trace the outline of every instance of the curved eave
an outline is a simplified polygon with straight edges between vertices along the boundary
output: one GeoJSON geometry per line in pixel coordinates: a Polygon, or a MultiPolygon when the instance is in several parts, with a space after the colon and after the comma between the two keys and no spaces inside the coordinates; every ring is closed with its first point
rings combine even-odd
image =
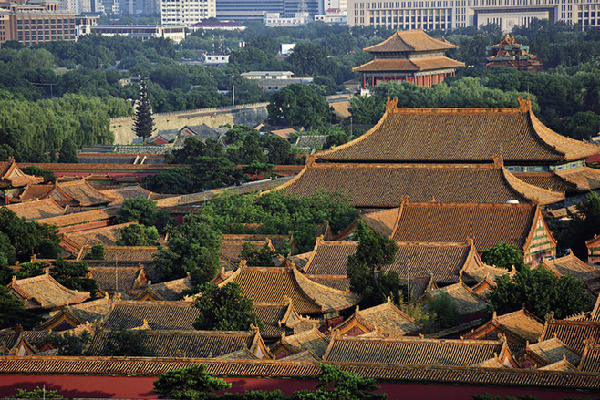
{"type": "Polygon", "coordinates": [[[505,179],[511,188],[524,197],[532,201],[541,205],[545,205],[555,203],[566,199],[563,193],[542,189],[536,186],[527,183],[517,178],[510,172],[504,168],[501,168],[505,179]]]}
{"type": "Polygon", "coordinates": [[[382,59],[375,59],[358,67],[354,67],[352,71],[363,72],[402,72],[406,71],[411,72],[429,71],[439,69],[450,69],[464,67],[465,64],[447,57],[443,56],[441,57],[432,57],[413,59],[398,58],[382,59]]]}

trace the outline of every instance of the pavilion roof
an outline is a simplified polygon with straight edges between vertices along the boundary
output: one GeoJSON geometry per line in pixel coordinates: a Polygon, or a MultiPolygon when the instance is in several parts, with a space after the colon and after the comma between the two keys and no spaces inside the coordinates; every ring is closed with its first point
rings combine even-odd
{"type": "Polygon", "coordinates": [[[242,265],[232,276],[219,285],[224,285],[230,282],[238,282],[245,296],[253,300],[254,304],[286,304],[290,299],[293,303],[295,311],[301,314],[317,314],[344,310],[357,304],[360,299],[357,295],[333,289],[323,285],[313,282],[297,271],[294,267],[272,268],[246,267],[242,265]]]}
{"type": "Polygon", "coordinates": [[[365,52],[376,53],[388,53],[411,52],[431,51],[448,50],[456,47],[448,42],[431,37],[422,30],[418,29],[419,30],[398,31],[383,42],[376,45],[367,47],[363,49],[365,52]]]}
{"type": "Polygon", "coordinates": [[[466,339],[481,339],[488,336],[490,328],[500,333],[507,334],[515,339],[519,339],[524,344],[528,341],[531,343],[535,343],[541,335],[543,328],[543,322],[530,313],[524,310],[518,311],[504,314],[499,316],[494,312],[491,320],[477,329],[466,334],[462,337],[466,339]]]}
{"type": "Polygon", "coordinates": [[[417,72],[444,69],[454,69],[460,67],[465,67],[464,63],[460,62],[444,56],[435,56],[437,57],[401,58],[377,58],[366,63],[358,67],[354,67],[352,71],[363,72],[417,72]]]}
{"type": "Polygon", "coordinates": [[[68,289],[59,283],[51,276],[47,273],[33,277],[17,280],[15,279],[8,284],[8,289],[14,292],[19,298],[25,302],[25,308],[30,309],[49,309],[54,308],[68,304],[74,304],[81,303],[90,298],[89,292],[80,292],[68,289]]]}
{"type": "Polygon", "coordinates": [[[308,330],[292,335],[284,335],[277,343],[272,346],[272,350],[275,355],[279,354],[279,349],[284,348],[288,354],[297,354],[304,351],[310,351],[311,354],[321,359],[326,352],[330,342],[330,337],[322,333],[315,327],[312,329],[308,330]]]}
{"type": "Polygon", "coordinates": [[[591,280],[600,278],[600,270],[594,268],[577,258],[572,251],[568,255],[551,260],[544,261],[542,265],[545,268],[551,271],[559,277],[566,275],[571,275],[580,281],[587,282],[591,280]]]}
{"type": "Polygon", "coordinates": [[[562,360],[565,359],[575,366],[581,361],[581,356],[575,352],[559,339],[555,337],[541,341],[535,344],[527,345],[525,352],[533,358],[541,360],[545,364],[553,364],[562,360]]]}
{"type": "Polygon", "coordinates": [[[587,158],[600,152],[600,147],[562,136],[543,125],[533,114],[530,100],[519,99],[520,108],[397,108],[397,98],[388,101],[385,113],[376,126],[360,137],[352,141],[317,154],[318,159],[331,161],[360,162],[370,161],[389,162],[487,162],[494,157],[502,157],[506,163],[535,162],[554,163],[587,158]]]}
{"type": "Polygon", "coordinates": [[[19,187],[41,183],[44,179],[40,177],[33,176],[25,174],[17,165],[14,158],[10,157],[8,161],[0,162],[0,188],[15,187],[19,187]]]}
{"type": "Polygon", "coordinates": [[[555,192],[570,193],[577,191],[578,189],[577,185],[564,179],[560,176],[553,172],[512,172],[515,177],[527,183],[543,189],[551,190],[555,192]]]}
{"type": "Polygon", "coordinates": [[[388,336],[400,336],[417,332],[421,329],[421,326],[412,318],[400,310],[392,303],[389,300],[388,302],[362,310],[358,310],[349,318],[335,328],[339,331],[343,331],[345,326],[353,322],[353,320],[378,334],[388,336]]]}
{"type": "Polygon", "coordinates": [[[399,241],[419,241],[458,242],[470,237],[479,251],[483,251],[492,247],[501,242],[507,243],[519,249],[523,249],[527,244],[539,218],[542,218],[539,206],[528,204],[480,204],[468,203],[460,204],[438,203],[416,203],[406,202],[402,207],[392,237],[399,241]]]}
{"type": "Polygon", "coordinates": [[[366,163],[362,164],[346,163],[315,163],[308,156],[306,168],[292,180],[276,189],[304,198],[324,190],[328,192],[340,191],[349,194],[351,205],[364,208],[391,208],[400,206],[403,196],[408,196],[413,201],[421,202],[434,201],[445,203],[505,203],[510,200],[548,204],[563,200],[564,194],[541,189],[519,180],[501,166],[500,163],[479,165],[465,164],[384,164],[366,163]]]}
{"type": "Polygon", "coordinates": [[[104,209],[99,209],[79,212],[63,215],[45,218],[38,220],[39,223],[46,223],[50,225],[56,225],[57,227],[62,228],[69,226],[82,225],[86,223],[98,221],[104,221],[116,216],[118,212],[118,208],[108,208],[104,209]]]}

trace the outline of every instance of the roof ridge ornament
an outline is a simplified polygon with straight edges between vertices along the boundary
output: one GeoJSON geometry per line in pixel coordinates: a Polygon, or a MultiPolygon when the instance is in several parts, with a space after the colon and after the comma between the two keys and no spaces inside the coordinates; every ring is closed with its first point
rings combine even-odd
{"type": "Polygon", "coordinates": [[[386,113],[390,113],[397,109],[398,99],[398,97],[394,97],[390,99],[388,96],[386,106],[386,113]]]}
{"type": "Polygon", "coordinates": [[[532,104],[531,100],[529,96],[525,99],[521,96],[518,97],[519,107],[522,113],[526,113],[530,111],[532,111],[532,104]]]}

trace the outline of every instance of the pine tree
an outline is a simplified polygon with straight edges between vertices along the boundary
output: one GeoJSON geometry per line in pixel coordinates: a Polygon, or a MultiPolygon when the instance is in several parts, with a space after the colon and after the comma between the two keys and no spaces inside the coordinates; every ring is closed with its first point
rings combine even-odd
{"type": "Polygon", "coordinates": [[[148,95],[146,83],[144,79],[140,80],[140,97],[134,118],[133,130],[138,137],[143,138],[145,143],[147,138],[151,136],[154,129],[154,123],[152,119],[152,114],[150,102],[148,95]]]}

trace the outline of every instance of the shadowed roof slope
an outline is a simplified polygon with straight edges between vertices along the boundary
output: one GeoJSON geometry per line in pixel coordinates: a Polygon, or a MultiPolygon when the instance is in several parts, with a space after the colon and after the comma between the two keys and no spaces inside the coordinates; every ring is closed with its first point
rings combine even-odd
{"type": "Polygon", "coordinates": [[[376,45],[367,47],[363,49],[365,52],[378,53],[385,53],[389,52],[393,53],[398,52],[431,51],[446,50],[457,47],[447,42],[433,38],[420,29],[416,30],[398,31],[383,42],[376,45]]]}
{"type": "Polygon", "coordinates": [[[600,322],[575,321],[559,320],[555,320],[550,322],[545,322],[540,341],[548,340],[556,337],[570,348],[577,352],[578,354],[582,354],[585,346],[585,341],[590,339],[596,342],[600,342],[600,322]]]}
{"type": "Polygon", "coordinates": [[[64,214],[65,210],[61,207],[52,199],[45,199],[43,200],[38,200],[29,202],[12,204],[5,206],[8,209],[15,212],[19,218],[24,218],[28,221],[40,220],[42,219],[56,217],[64,214]]]}
{"type": "Polygon", "coordinates": [[[544,126],[532,113],[530,101],[519,98],[520,108],[489,109],[459,108],[410,109],[396,108],[397,98],[388,102],[386,112],[377,125],[364,135],[348,143],[317,154],[318,159],[334,161],[355,162],[373,161],[388,162],[488,162],[494,157],[502,157],[507,163],[530,162],[554,163],[585,158],[600,152],[600,147],[580,141],[564,137],[544,126]]]}
{"type": "Polygon", "coordinates": [[[14,292],[18,298],[24,301],[27,309],[43,308],[47,309],[69,304],[75,304],[83,302],[90,298],[89,292],[80,292],[68,289],[59,283],[47,273],[41,275],[25,279],[15,280],[8,284],[8,289],[14,292]]]}
{"type": "Polygon", "coordinates": [[[551,271],[557,276],[570,275],[581,281],[586,282],[593,279],[600,278],[600,270],[594,268],[577,258],[572,251],[568,255],[552,260],[544,261],[542,266],[551,271]]]}
{"type": "Polygon", "coordinates": [[[444,56],[438,56],[440,57],[416,58],[407,59],[403,58],[378,58],[371,61],[358,67],[354,67],[353,71],[361,72],[388,71],[399,71],[397,70],[416,72],[440,69],[464,67],[464,63],[452,59],[444,56]]]}
{"type": "Polygon", "coordinates": [[[479,364],[494,357],[494,353],[500,355],[504,347],[501,341],[487,341],[424,339],[404,337],[390,339],[345,337],[334,337],[324,358],[328,362],[343,362],[415,365],[437,365],[458,366],[479,364]]]}
{"type": "Polygon", "coordinates": [[[336,327],[337,330],[343,331],[344,327],[354,320],[379,334],[389,336],[399,336],[411,333],[418,332],[422,327],[412,318],[398,309],[395,305],[388,301],[388,302],[362,310],[358,310],[347,320],[342,324],[336,327]]]}
{"type": "Polygon", "coordinates": [[[528,341],[532,343],[536,342],[541,334],[543,329],[543,323],[533,315],[523,309],[518,311],[504,314],[498,317],[495,311],[490,321],[479,328],[464,335],[463,338],[468,339],[481,339],[487,336],[493,328],[503,333],[507,333],[516,339],[521,339],[523,343],[528,341]]]}
{"type": "Polygon", "coordinates": [[[494,246],[499,242],[507,243],[519,249],[523,248],[536,221],[540,216],[539,207],[529,204],[455,204],[433,203],[414,203],[406,202],[402,207],[397,224],[392,236],[397,241],[421,241],[458,242],[468,238],[472,239],[476,248],[482,251],[494,246]]]}
{"type": "Polygon", "coordinates": [[[113,308],[104,320],[102,327],[106,329],[118,329],[122,326],[126,329],[132,329],[142,326],[146,320],[151,329],[156,330],[195,330],[192,324],[199,315],[199,309],[192,307],[192,303],[188,302],[177,302],[155,301],[150,302],[140,301],[124,301],[115,304],[113,308]]]}
{"type": "Polygon", "coordinates": [[[484,165],[449,164],[441,165],[405,164],[356,164],[316,163],[308,156],[306,168],[292,180],[276,189],[304,198],[323,190],[329,192],[340,191],[349,194],[351,204],[357,207],[372,208],[391,208],[400,206],[403,196],[408,195],[411,201],[425,202],[434,200],[445,203],[505,203],[510,200],[525,202],[533,201],[548,204],[564,199],[564,194],[544,190],[519,180],[506,170],[501,167],[500,163],[484,165]]]}

